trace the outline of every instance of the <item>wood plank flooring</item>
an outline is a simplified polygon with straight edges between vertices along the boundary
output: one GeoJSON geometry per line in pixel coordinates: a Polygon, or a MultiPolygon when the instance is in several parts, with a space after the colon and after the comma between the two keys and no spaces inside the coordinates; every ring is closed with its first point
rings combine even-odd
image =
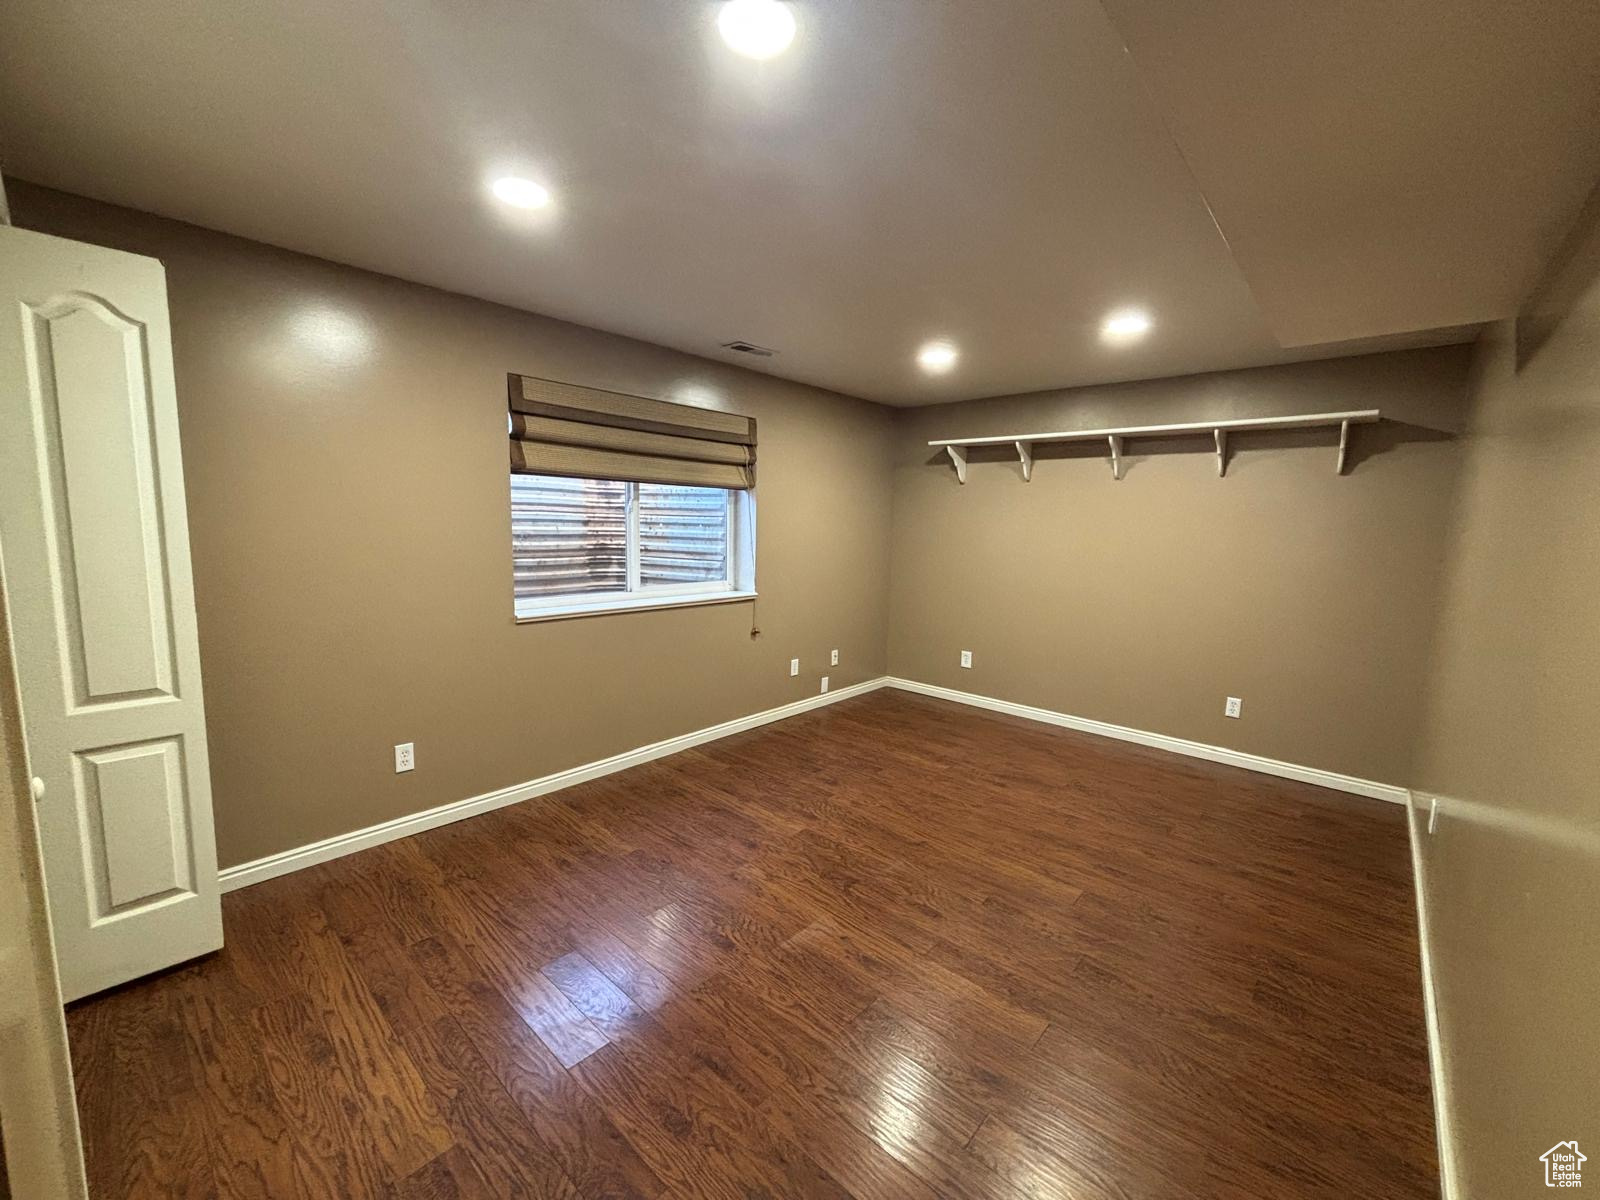
{"type": "Polygon", "coordinates": [[[1399,808],[886,690],[226,896],[226,949],[208,959],[73,1006],[68,1015],[94,1197],[420,1198],[549,1197],[1169,1198],[1435,1197],[1436,1167],[1406,833],[1399,808]]]}

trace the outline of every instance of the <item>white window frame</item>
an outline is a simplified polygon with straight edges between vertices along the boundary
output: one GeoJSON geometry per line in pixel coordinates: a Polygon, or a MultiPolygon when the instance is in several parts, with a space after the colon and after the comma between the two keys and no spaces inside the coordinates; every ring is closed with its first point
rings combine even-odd
{"type": "Polygon", "coordinates": [[[519,623],[542,621],[617,612],[636,611],[755,600],[755,504],[753,491],[728,489],[728,529],[727,576],[723,580],[643,586],[640,579],[638,483],[627,485],[627,591],[600,595],[587,594],[514,599],[515,618],[519,623]]]}

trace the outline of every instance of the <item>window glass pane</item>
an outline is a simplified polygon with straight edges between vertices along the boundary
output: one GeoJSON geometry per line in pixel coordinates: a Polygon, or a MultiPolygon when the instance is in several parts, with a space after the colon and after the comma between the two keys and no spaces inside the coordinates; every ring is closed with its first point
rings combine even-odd
{"type": "Polygon", "coordinates": [[[543,600],[559,596],[626,592],[627,584],[626,542],[628,485],[623,482],[515,474],[510,475],[515,593],[516,600],[543,600]]]}
{"type": "Polygon", "coordinates": [[[728,577],[728,542],[729,492],[724,489],[641,483],[639,487],[639,539],[640,583],[642,587],[725,582],[728,577]]]}

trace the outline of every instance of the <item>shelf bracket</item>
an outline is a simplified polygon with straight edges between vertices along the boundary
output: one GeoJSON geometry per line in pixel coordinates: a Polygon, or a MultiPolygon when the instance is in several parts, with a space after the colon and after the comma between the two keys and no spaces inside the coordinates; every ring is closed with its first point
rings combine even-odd
{"type": "Polygon", "coordinates": [[[1030,481],[1034,461],[1031,441],[1018,440],[1014,443],[1019,456],[1023,478],[1025,482],[1030,481]]]}
{"type": "Polygon", "coordinates": [[[1340,423],[1340,436],[1336,468],[1336,474],[1344,475],[1345,470],[1347,450],[1349,441],[1350,422],[1346,420],[1340,423]]]}
{"type": "Polygon", "coordinates": [[[1213,431],[1216,450],[1217,466],[1218,477],[1225,477],[1227,462],[1227,431],[1219,428],[1213,431]]]}
{"type": "Polygon", "coordinates": [[[1123,437],[1111,434],[1108,438],[1110,449],[1113,478],[1118,480],[1122,479],[1122,467],[1123,437]]]}
{"type": "Polygon", "coordinates": [[[965,484],[967,473],[967,462],[966,447],[950,445],[945,447],[955,467],[959,483],[965,484]]]}

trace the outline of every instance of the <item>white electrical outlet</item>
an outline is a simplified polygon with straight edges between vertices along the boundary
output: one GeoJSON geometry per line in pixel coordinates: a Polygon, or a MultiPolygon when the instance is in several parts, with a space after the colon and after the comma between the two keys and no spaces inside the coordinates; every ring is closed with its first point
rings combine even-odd
{"type": "Polygon", "coordinates": [[[792,677],[798,676],[800,668],[800,661],[797,657],[790,660],[789,669],[789,675],[792,677]]]}
{"type": "Polygon", "coordinates": [[[395,767],[395,773],[401,773],[412,771],[415,765],[414,756],[414,744],[410,743],[398,744],[394,747],[395,767]]]}
{"type": "Polygon", "coordinates": [[[829,676],[825,675],[821,677],[820,686],[820,694],[824,694],[828,692],[830,684],[829,676]]]}
{"type": "Polygon", "coordinates": [[[830,665],[835,666],[839,665],[840,659],[840,653],[838,649],[831,650],[830,665]]]}
{"type": "Polygon", "coordinates": [[[1225,705],[1225,716],[1231,718],[1240,718],[1242,713],[1242,699],[1235,697],[1227,697],[1225,705]]]}
{"type": "Polygon", "coordinates": [[[972,651],[963,649],[960,653],[960,667],[971,669],[973,664],[972,657],[972,651]]]}

